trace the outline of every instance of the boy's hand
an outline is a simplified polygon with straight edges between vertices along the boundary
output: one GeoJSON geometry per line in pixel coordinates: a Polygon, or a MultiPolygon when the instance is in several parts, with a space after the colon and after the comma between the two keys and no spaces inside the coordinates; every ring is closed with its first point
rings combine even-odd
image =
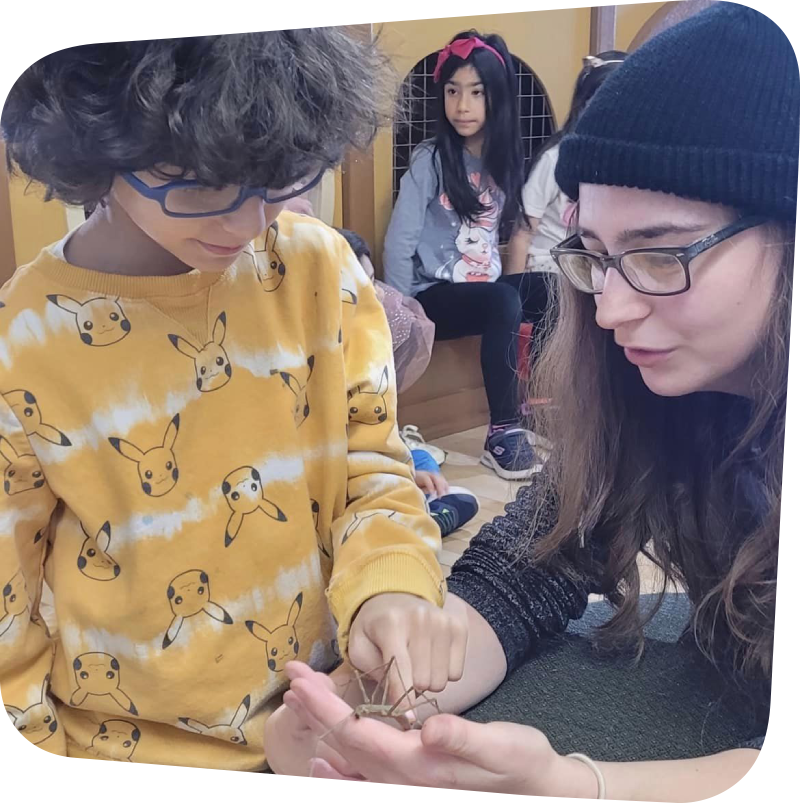
{"type": "Polygon", "coordinates": [[[466,617],[443,610],[431,603],[414,595],[401,593],[385,593],[373,597],[363,604],[353,622],[349,638],[348,657],[353,666],[363,672],[370,672],[395,658],[399,672],[388,678],[388,700],[398,701],[409,687],[413,686],[416,691],[441,692],[449,681],[459,680],[463,674],[468,632],[466,617]]]}
{"type": "Polygon", "coordinates": [[[421,470],[415,470],[415,481],[418,487],[427,495],[432,495],[439,498],[447,494],[449,487],[447,481],[442,474],[421,470]]]}

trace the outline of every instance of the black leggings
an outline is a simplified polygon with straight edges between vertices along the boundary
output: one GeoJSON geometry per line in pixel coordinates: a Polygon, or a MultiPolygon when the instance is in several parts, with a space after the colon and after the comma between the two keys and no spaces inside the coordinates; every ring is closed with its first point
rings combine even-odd
{"type": "Polygon", "coordinates": [[[532,323],[536,331],[540,329],[548,303],[548,289],[545,275],[538,272],[503,275],[494,283],[440,283],[419,293],[416,297],[436,327],[435,339],[448,340],[471,335],[482,335],[481,364],[492,425],[515,423],[519,420],[520,397],[517,379],[517,336],[522,320],[532,323]]]}

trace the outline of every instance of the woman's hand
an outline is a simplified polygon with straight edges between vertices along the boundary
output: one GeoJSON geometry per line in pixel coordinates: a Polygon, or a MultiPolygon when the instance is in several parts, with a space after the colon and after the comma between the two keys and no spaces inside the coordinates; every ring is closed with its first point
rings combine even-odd
{"type": "MultiPolygon", "coordinates": [[[[318,738],[318,734],[306,725],[303,719],[289,707],[282,705],[266,720],[264,734],[264,746],[265,756],[271,770],[276,774],[308,776],[311,760],[317,757],[333,769],[341,777],[356,780],[361,779],[342,757],[318,738]]],[[[332,677],[319,673],[314,673],[319,675],[321,685],[334,695],[339,693],[332,677]]],[[[349,674],[338,670],[334,675],[340,674],[349,678],[349,674]]]]}
{"type": "Polygon", "coordinates": [[[557,755],[541,731],[510,723],[476,724],[452,715],[438,715],[427,720],[421,730],[399,731],[375,719],[354,717],[352,709],[326,686],[326,678],[303,664],[292,662],[286,666],[291,686],[284,699],[287,706],[340,758],[348,764],[345,774],[321,755],[312,760],[313,776],[341,779],[358,777],[377,782],[479,791],[594,798],[597,793],[596,781],[590,770],[579,762],[557,755]]]}

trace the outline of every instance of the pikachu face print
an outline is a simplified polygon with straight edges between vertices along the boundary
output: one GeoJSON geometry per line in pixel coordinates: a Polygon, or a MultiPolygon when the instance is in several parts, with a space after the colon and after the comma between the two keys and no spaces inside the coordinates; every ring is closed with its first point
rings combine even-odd
{"type": "Polygon", "coordinates": [[[102,347],[117,343],[126,337],[131,332],[131,325],[118,300],[105,297],[95,297],[83,303],[64,295],[47,295],[47,299],[56,306],[74,315],[81,341],[88,346],[102,347]]]}
{"type": "Polygon", "coordinates": [[[212,334],[212,340],[199,349],[180,336],[173,334],[168,335],[170,342],[179,352],[193,360],[195,369],[197,389],[201,392],[211,392],[219,389],[224,386],[230,381],[232,374],[232,366],[223,345],[226,332],[226,315],[223,310],[217,317],[212,334]]]}
{"type": "Polygon", "coordinates": [[[178,480],[179,472],[174,450],[180,423],[180,415],[176,414],[168,425],[161,444],[146,451],[125,440],[114,437],[108,438],[111,445],[123,456],[137,464],[139,478],[142,490],[149,496],[156,497],[164,496],[174,488],[178,480]]]}
{"type": "Polygon", "coordinates": [[[351,276],[345,271],[341,272],[342,283],[340,289],[340,299],[343,304],[357,305],[358,300],[357,289],[351,276]]]}
{"type": "Polygon", "coordinates": [[[38,489],[44,486],[45,482],[43,471],[38,459],[33,454],[18,454],[10,442],[0,435],[0,455],[9,464],[5,467],[3,487],[6,494],[10,496],[29,491],[38,489]]]}
{"type": "Polygon", "coordinates": [[[167,589],[167,596],[173,616],[162,643],[162,649],[167,649],[176,639],[185,620],[202,612],[214,619],[228,625],[233,623],[231,616],[219,605],[210,599],[210,586],[207,572],[200,570],[190,570],[174,577],[167,589]]]}
{"type": "Polygon", "coordinates": [[[268,668],[274,672],[282,672],[287,662],[296,658],[299,652],[300,646],[295,626],[302,607],[303,593],[297,595],[291,606],[285,623],[272,630],[268,629],[254,620],[247,620],[245,624],[252,635],[265,643],[268,668]]]}
{"type": "Polygon", "coordinates": [[[256,260],[256,271],[263,290],[267,292],[273,292],[279,288],[283,281],[286,274],[286,267],[276,248],[279,231],[278,221],[274,221],[264,234],[263,242],[256,245],[254,251],[265,253],[267,258],[266,263],[262,260],[256,260]]]}
{"type": "Polygon", "coordinates": [[[133,723],[120,719],[112,719],[103,721],[95,735],[87,752],[96,756],[113,760],[130,762],[141,737],[139,728],[133,723]]]}
{"type": "Polygon", "coordinates": [[[99,581],[111,581],[120,575],[120,567],[108,552],[111,539],[111,529],[110,524],[107,520],[102,526],[96,536],[91,537],[81,523],[81,525],[85,538],[77,563],[78,568],[82,574],[88,578],[99,581]]]}
{"type": "Polygon", "coordinates": [[[318,549],[325,557],[330,559],[331,556],[323,541],[319,528],[320,510],[319,502],[311,498],[311,510],[317,541],[318,549]]]}
{"type": "Polygon", "coordinates": [[[2,588],[2,615],[0,615],[0,639],[10,629],[16,617],[20,616],[28,610],[28,598],[25,580],[21,571],[15,574],[2,588]]]}
{"type": "Polygon", "coordinates": [[[294,399],[293,414],[296,427],[300,427],[308,417],[310,413],[310,409],[307,392],[307,385],[313,371],[315,360],[313,355],[307,359],[308,373],[304,383],[303,384],[291,373],[284,371],[271,370],[271,375],[278,373],[288,389],[292,392],[294,399]]]}
{"type": "Polygon", "coordinates": [[[388,387],[388,365],[383,370],[377,391],[362,391],[361,386],[356,386],[355,390],[348,393],[349,422],[358,423],[369,425],[375,425],[385,422],[387,418],[387,403],[385,397],[388,387]]]}
{"type": "Polygon", "coordinates": [[[225,540],[225,546],[229,547],[238,534],[245,517],[259,510],[278,522],[287,522],[287,517],[274,503],[264,497],[260,476],[259,472],[252,466],[245,466],[237,469],[226,476],[222,484],[222,491],[232,512],[226,527],[225,540]]]}
{"type": "Polygon", "coordinates": [[[58,724],[55,712],[47,697],[47,691],[50,677],[48,673],[44,679],[41,689],[40,701],[23,710],[11,705],[5,705],[5,709],[16,729],[29,741],[34,745],[38,745],[50,738],[58,730],[58,724]]]}
{"type": "Polygon", "coordinates": [[[360,515],[359,513],[354,514],[353,520],[345,531],[341,541],[342,545],[353,535],[364,522],[379,516],[389,519],[393,518],[397,511],[393,511],[388,514],[380,512],[375,512],[364,515],[360,515]]]}
{"type": "Polygon", "coordinates": [[[72,695],[70,701],[70,705],[79,706],[90,696],[109,696],[126,712],[138,717],[138,710],[130,698],[120,687],[120,666],[118,660],[110,654],[99,652],[90,652],[81,655],[74,659],[73,668],[78,687],[72,695]]]}
{"type": "Polygon", "coordinates": [[[30,437],[35,435],[51,443],[61,446],[71,446],[71,442],[65,434],[54,427],[44,422],[43,417],[35,396],[27,390],[14,390],[2,395],[20,422],[26,435],[30,437]]]}
{"type": "Polygon", "coordinates": [[[230,723],[208,726],[196,720],[190,718],[180,717],[179,721],[194,732],[237,745],[246,746],[247,742],[242,729],[250,708],[250,695],[247,695],[238,707],[230,723]]]}

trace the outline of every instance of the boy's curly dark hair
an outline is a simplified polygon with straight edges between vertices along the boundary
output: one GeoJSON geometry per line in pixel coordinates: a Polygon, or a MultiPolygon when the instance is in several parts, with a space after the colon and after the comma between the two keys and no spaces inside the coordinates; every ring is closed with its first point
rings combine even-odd
{"type": "Polygon", "coordinates": [[[342,160],[347,147],[366,148],[381,125],[391,120],[391,105],[393,72],[373,42],[360,41],[340,28],[309,29],[86,45],[62,50],[37,61],[20,76],[9,95],[0,118],[10,171],[23,173],[46,187],[48,196],[75,205],[94,205],[108,193],[116,173],[175,165],[211,187],[234,185],[283,187],[299,179],[316,166],[334,166],[342,160]]]}

